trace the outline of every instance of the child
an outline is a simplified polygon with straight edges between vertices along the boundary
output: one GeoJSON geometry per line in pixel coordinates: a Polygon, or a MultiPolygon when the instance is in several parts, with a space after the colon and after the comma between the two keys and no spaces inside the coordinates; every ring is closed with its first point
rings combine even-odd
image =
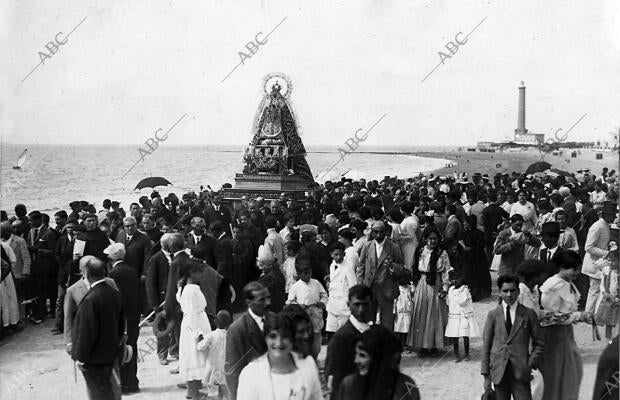
{"type": "Polygon", "coordinates": [[[620,289],[618,286],[619,266],[617,241],[611,240],[608,245],[609,252],[607,256],[596,261],[602,268],[602,278],[600,288],[600,293],[596,305],[595,318],[597,323],[601,325],[605,325],[605,337],[610,340],[612,336],[613,327],[618,323],[620,315],[620,289]]]}
{"type": "Polygon", "coordinates": [[[310,317],[312,321],[314,334],[313,353],[315,360],[320,351],[321,343],[321,331],[324,325],[323,318],[323,311],[327,302],[327,293],[319,281],[311,278],[312,270],[310,262],[305,259],[297,260],[296,270],[300,279],[291,286],[286,304],[299,304],[303,306],[310,317]]]}
{"type": "Polygon", "coordinates": [[[455,362],[459,363],[462,359],[459,353],[458,338],[462,336],[465,350],[464,357],[465,362],[470,360],[469,349],[469,337],[480,337],[480,330],[474,318],[473,309],[473,304],[470,292],[462,277],[458,275],[456,271],[452,270],[449,275],[452,285],[449,289],[447,299],[449,310],[448,322],[446,327],[445,336],[453,339],[453,346],[456,358],[455,362]]]}
{"type": "Polygon", "coordinates": [[[349,261],[345,259],[345,244],[338,242],[333,242],[328,249],[333,260],[330,266],[330,273],[328,282],[329,296],[326,308],[327,312],[326,329],[328,338],[346,323],[350,315],[350,311],[347,302],[349,289],[356,284],[356,278],[354,269],[349,261]]]}
{"type": "Polygon", "coordinates": [[[216,316],[216,323],[217,329],[205,335],[199,335],[197,346],[198,350],[207,352],[207,360],[205,370],[205,376],[204,380],[209,390],[208,394],[213,396],[217,393],[217,398],[221,400],[230,398],[229,390],[226,383],[224,363],[225,359],[226,338],[227,330],[231,323],[231,316],[226,310],[220,310],[216,316]]]}
{"type": "Polygon", "coordinates": [[[301,247],[301,243],[294,241],[288,241],[285,245],[286,259],[282,266],[282,272],[285,278],[285,291],[288,296],[290,288],[295,282],[297,278],[296,274],[295,265],[295,261],[301,247]]]}
{"type": "Polygon", "coordinates": [[[396,315],[394,326],[394,332],[400,337],[403,348],[407,348],[407,352],[411,352],[411,349],[406,344],[407,336],[411,322],[412,302],[411,297],[410,276],[404,276],[400,278],[399,289],[400,293],[394,304],[394,311],[396,315]]]}

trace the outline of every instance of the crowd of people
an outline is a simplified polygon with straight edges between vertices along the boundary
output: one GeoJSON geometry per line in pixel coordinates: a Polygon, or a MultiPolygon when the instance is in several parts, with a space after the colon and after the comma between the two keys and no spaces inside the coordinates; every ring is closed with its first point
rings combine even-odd
{"type": "Polygon", "coordinates": [[[402,353],[416,352],[419,357],[433,357],[451,345],[457,363],[471,361],[469,338],[483,335],[482,370],[484,390],[494,389],[498,399],[531,399],[531,370],[540,370],[544,384],[542,399],[577,399],[583,371],[571,324],[581,322],[605,326],[606,339],[617,334],[619,311],[617,229],[618,174],[605,168],[599,177],[586,170],[569,177],[544,174],[417,176],[413,178],[327,182],[301,200],[283,192],[278,199],[244,198],[234,204],[225,201],[224,191],[195,193],[143,196],[125,211],[117,201],[104,200],[100,210],[87,201],[70,202],[71,211],[54,213],[54,227],[50,227],[50,216],[17,204],[12,217],[2,210],[1,233],[2,269],[0,289],[1,336],[21,331],[26,323],[39,324],[46,318],[54,318],[53,334],[63,334],[67,351],[83,373],[90,398],[107,399],[138,392],[137,343],[141,325],[150,321],[157,338],[157,353],[162,366],[176,359],[186,398],[199,399],[206,395],[235,399],[419,399],[416,383],[398,370],[402,353]],[[490,312],[482,329],[474,319],[474,303],[492,296],[491,270],[498,271],[499,306],[490,312]],[[327,344],[325,367],[320,374],[317,361],[322,344],[327,344]]]}

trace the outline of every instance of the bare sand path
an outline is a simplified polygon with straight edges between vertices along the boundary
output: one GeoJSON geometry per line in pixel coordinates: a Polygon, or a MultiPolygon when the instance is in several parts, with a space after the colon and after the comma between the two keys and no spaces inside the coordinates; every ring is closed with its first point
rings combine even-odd
{"type": "MultiPolygon", "coordinates": [[[[84,382],[79,370],[75,383],[73,364],[65,352],[62,337],[51,335],[52,320],[39,325],[28,325],[24,331],[8,338],[0,344],[0,399],[62,399],[86,399],[84,382]]],[[[441,353],[440,357],[419,359],[415,354],[404,354],[401,366],[403,372],[413,377],[420,389],[423,399],[443,399],[466,400],[479,399],[482,392],[482,378],[480,374],[480,356],[481,338],[471,340],[472,361],[455,364],[452,351],[441,353]]],[[[153,335],[149,327],[140,331],[139,344],[141,361],[138,365],[141,393],[123,397],[137,400],[148,399],[184,399],[185,392],[175,386],[180,380],[178,375],[172,375],[168,372],[178,363],[172,362],[167,366],[159,365],[157,355],[149,346],[153,341],[153,335]]],[[[606,345],[606,340],[593,342],[590,325],[579,324],[575,326],[576,340],[584,361],[584,376],[580,391],[580,399],[591,399],[598,357],[606,345]]],[[[494,296],[475,304],[475,315],[482,329],[487,312],[497,303],[497,291],[494,287],[494,296]]],[[[319,358],[322,364],[325,354],[325,345],[319,358]]]]}

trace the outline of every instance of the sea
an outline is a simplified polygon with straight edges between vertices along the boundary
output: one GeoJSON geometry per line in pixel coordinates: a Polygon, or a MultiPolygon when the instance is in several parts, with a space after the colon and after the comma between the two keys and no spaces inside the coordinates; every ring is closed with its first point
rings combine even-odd
{"type": "MultiPolygon", "coordinates": [[[[199,192],[201,186],[218,190],[225,183],[234,184],[235,173],[240,173],[243,168],[243,145],[197,146],[176,146],[163,144],[149,154],[139,152],[139,146],[97,145],[30,145],[1,144],[0,149],[0,208],[12,215],[15,204],[24,203],[29,211],[36,210],[50,214],[62,209],[69,210],[69,201],[84,200],[94,204],[99,211],[103,199],[117,200],[125,210],[142,195],[150,195],[153,189],[134,190],[137,183],[146,176],[161,176],[169,180],[173,185],[156,188],[163,196],[173,192],[178,196],[189,191],[199,192]],[[20,154],[27,148],[26,158],[21,169],[13,169],[20,154]]],[[[420,146],[412,147],[396,146],[376,147],[368,146],[346,153],[337,151],[339,146],[306,146],[308,163],[317,182],[338,179],[342,176],[349,178],[381,179],[385,176],[409,177],[444,167],[449,161],[439,158],[416,157],[415,152],[441,152],[455,150],[447,147],[431,146],[420,146]]]]}

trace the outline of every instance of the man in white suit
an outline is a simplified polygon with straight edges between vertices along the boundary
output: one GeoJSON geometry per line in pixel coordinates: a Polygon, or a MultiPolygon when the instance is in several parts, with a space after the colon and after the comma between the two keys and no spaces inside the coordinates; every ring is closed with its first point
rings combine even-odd
{"type": "Polygon", "coordinates": [[[601,278],[601,269],[594,263],[598,260],[607,256],[609,252],[607,247],[610,239],[610,229],[609,224],[611,224],[615,218],[617,208],[615,204],[605,200],[603,207],[598,209],[599,220],[592,225],[588,231],[585,246],[585,254],[582,266],[582,273],[589,276],[590,286],[588,292],[585,311],[594,314],[596,301],[599,295],[601,278]]]}

